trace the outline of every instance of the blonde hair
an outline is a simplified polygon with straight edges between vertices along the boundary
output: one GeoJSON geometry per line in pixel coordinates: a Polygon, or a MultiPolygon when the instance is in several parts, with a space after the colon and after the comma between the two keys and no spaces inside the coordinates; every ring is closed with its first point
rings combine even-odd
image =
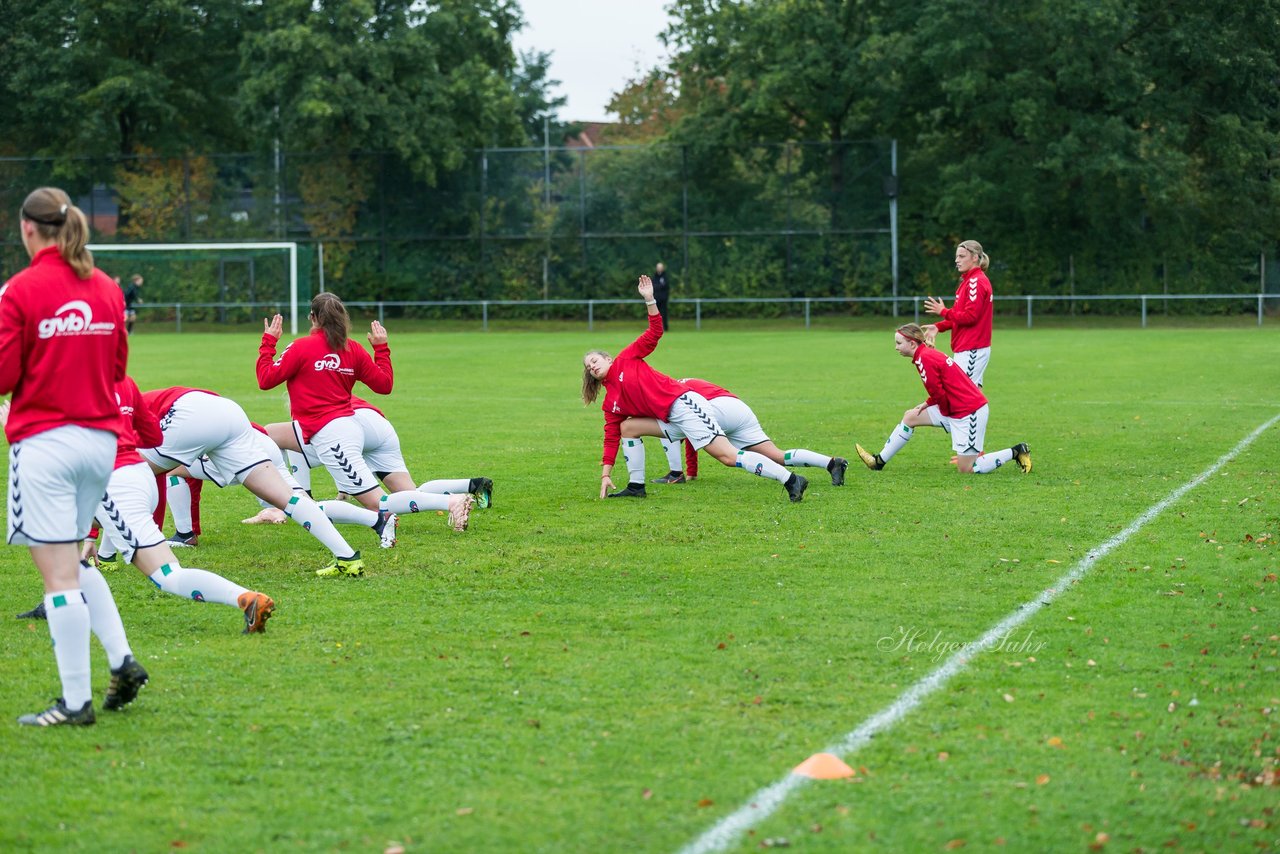
{"type": "Polygon", "coordinates": [[[350,317],[342,301],[336,294],[325,292],[315,296],[311,303],[310,312],[315,324],[324,331],[327,343],[334,351],[341,351],[347,348],[350,326],[350,317]]]}
{"type": "Polygon", "coordinates": [[[910,340],[914,341],[919,345],[924,345],[926,342],[923,330],[920,326],[914,323],[906,323],[897,328],[895,332],[910,340]]]}
{"type": "Polygon", "coordinates": [[[980,243],[975,240],[966,240],[959,243],[957,248],[964,248],[972,255],[978,258],[978,265],[984,272],[989,268],[990,260],[980,243]]]}
{"type": "MultiPolygon", "coordinates": [[[[585,405],[589,405],[597,399],[602,382],[593,375],[584,363],[582,389],[582,399],[585,405]]],[[[609,358],[611,354],[602,350],[592,350],[583,355],[584,360],[589,356],[594,354],[609,358]]]]}
{"type": "Polygon", "coordinates": [[[89,228],[87,219],[82,211],[74,205],[66,192],[58,188],[42,187],[31,192],[21,206],[21,217],[34,225],[37,233],[44,240],[55,244],[62,258],[72,267],[78,278],[85,281],[91,276],[93,269],[93,256],[87,248],[89,237],[89,228]]]}

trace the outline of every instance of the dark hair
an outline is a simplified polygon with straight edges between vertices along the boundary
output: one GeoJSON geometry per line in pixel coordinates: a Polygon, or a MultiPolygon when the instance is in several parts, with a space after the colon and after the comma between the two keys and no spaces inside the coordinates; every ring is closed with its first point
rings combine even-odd
{"type": "Polygon", "coordinates": [[[323,330],[328,344],[335,351],[346,350],[350,327],[349,315],[341,299],[331,292],[325,292],[314,297],[311,303],[310,312],[315,324],[323,330]]]}
{"type": "Polygon", "coordinates": [[[82,211],[72,203],[70,197],[61,188],[43,187],[35,190],[28,195],[21,208],[21,217],[35,225],[37,233],[45,240],[54,242],[63,258],[74,270],[78,278],[84,280],[89,278],[93,270],[93,257],[87,246],[89,235],[88,222],[82,211]]]}

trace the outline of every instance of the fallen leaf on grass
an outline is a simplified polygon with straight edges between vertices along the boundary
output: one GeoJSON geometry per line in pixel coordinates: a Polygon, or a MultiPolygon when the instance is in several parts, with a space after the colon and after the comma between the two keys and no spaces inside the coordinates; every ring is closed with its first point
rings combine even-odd
{"type": "Polygon", "coordinates": [[[1008,703],[1013,703],[1015,700],[1014,696],[1008,693],[1003,694],[1003,699],[1008,703]]]}
{"type": "Polygon", "coordinates": [[[642,792],[642,799],[647,800],[651,799],[653,793],[651,789],[645,788],[642,792]]]}
{"type": "Polygon", "coordinates": [[[470,807],[457,808],[456,813],[459,816],[464,816],[472,814],[474,812],[474,808],[470,807]]]}
{"type": "Polygon", "coordinates": [[[949,851],[965,847],[967,843],[965,839],[952,839],[945,844],[944,849],[949,851]]]}
{"type": "Polygon", "coordinates": [[[707,798],[702,798],[697,803],[697,808],[706,808],[714,805],[714,800],[707,798]]]}
{"type": "Polygon", "coordinates": [[[1051,737],[1047,740],[1047,745],[1051,747],[1060,748],[1064,746],[1062,739],[1059,737],[1055,736],[1051,737]]]}
{"type": "Polygon", "coordinates": [[[1050,775],[1046,774],[1041,774],[1036,777],[1035,781],[1037,785],[1047,785],[1050,781],[1050,775]]]}

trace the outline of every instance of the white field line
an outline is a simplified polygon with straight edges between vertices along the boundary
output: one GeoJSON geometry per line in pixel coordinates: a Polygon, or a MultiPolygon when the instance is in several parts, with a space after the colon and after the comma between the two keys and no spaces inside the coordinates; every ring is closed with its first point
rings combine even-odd
{"type": "MultiPolygon", "coordinates": [[[[1069,571],[1039,595],[1022,604],[973,643],[954,654],[934,671],[909,687],[891,704],[865,720],[836,743],[819,751],[845,757],[861,748],[875,736],[890,729],[969,664],[972,658],[992,647],[1057,598],[1088,572],[1094,564],[1123,544],[1148,523],[1190,491],[1204,482],[1237,456],[1280,419],[1280,415],[1276,415],[1256,429],[1202,473],[1147,510],[1123,530],[1091,551],[1069,571]]],[[[759,790],[743,805],[682,849],[682,854],[703,854],[724,850],[749,828],[763,821],[779,808],[794,791],[809,782],[810,778],[789,773],[786,777],[759,790]]]]}

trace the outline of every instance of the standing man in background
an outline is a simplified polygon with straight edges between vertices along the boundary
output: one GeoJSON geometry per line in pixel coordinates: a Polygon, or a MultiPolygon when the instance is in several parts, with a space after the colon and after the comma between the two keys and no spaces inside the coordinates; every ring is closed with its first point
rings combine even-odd
{"type": "Polygon", "coordinates": [[[142,275],[134,273],[131,277],[131,285],[124,291],[126,331],[131,335],[136,318],[135,303],[141,303],[141,290],[144,281],[142,275]]]}
{"type": "Polygon", "coordinates": [[[668,304],[669,292],[669,285],[663,262],[657,262],[655,270],[655,274],[653,278],[653,296],[656,301],[658,311],[662,319],[664,332],[669,330],[668,304]]]}

